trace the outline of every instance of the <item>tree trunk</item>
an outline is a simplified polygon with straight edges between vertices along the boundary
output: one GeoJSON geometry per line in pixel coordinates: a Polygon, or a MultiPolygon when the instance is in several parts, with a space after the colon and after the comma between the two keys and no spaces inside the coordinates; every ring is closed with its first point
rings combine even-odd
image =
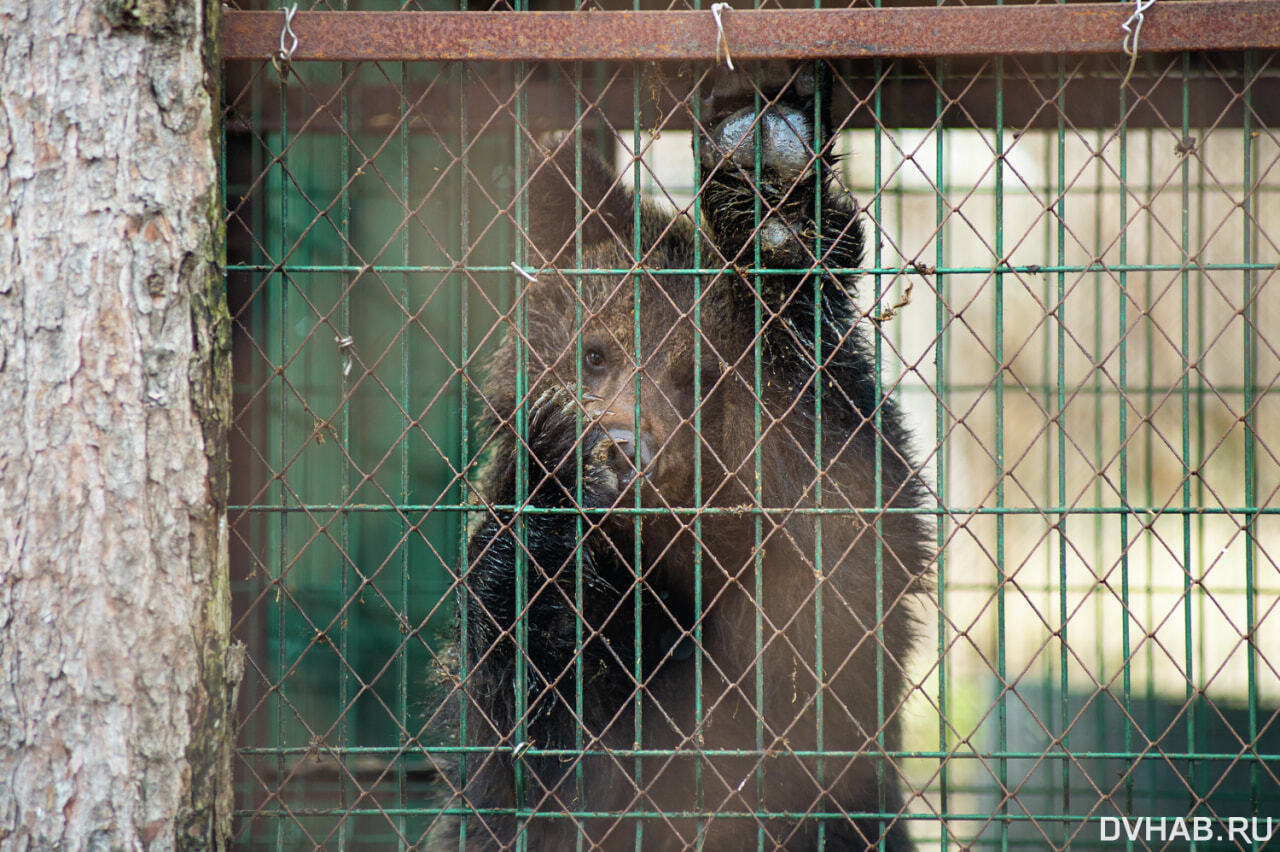
{"type": "Polygon", "coordinates": [[[229,410],[229,327],[221,271],[221,213],[216,164],[216,0],[0,0],[0,849],[216,848],[225,844],[230,821],[231,693],[240,662],[229,650],[225,507],[229,410]]]}

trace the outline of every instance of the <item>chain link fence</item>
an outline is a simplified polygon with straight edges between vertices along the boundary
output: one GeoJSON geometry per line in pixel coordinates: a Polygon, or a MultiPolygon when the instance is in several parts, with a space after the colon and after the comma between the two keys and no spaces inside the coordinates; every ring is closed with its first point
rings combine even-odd
{"type": "MultiPolygon", "coordinates": [[[[1280,812],[1280,575],[1277,565],[1280,265],[1280,67],[1267,51],[1144,52],[1121,54],[972,55],[951,43],[927,56],[751,62],[726,10],[720,61],[510,61],[238,60],[225,64],[224,177],[235,378],[231,525],[234,631],[250,650],[239,706],[236,843],[245,848],[1182,848],[1184,829],[1206,848],[1262,849],[1280,812]]],[[[413,3],[396,11],[468,10],[413,3]]]]}

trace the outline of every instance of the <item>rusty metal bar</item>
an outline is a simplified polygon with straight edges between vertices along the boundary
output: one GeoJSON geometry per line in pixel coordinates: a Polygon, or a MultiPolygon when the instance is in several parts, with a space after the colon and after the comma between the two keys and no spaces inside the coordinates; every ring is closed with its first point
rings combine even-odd
{"type": "MultiPolygon", "coordinates": [[[[709,11],[584,11],[568,12],[299,12],[291,25],[299,40],[293,60],[627,60],[715,59],[716,30],[709,11]]],[[[1123,33],[1120,26],[1133,12],[1132,2],[1062,5],[766,10],[733,10],[724,15],[725,34],[735,59],[842,57],[925,57],[945,55],[1009,55],[1120,52],[1123,33]]],[[[1280,49],[1280,0],[1189,0],[1157,4],[1148,10],[1141,32],[1141,51],[1280,49]]],[[[283,18],[281,12],[224,11],[222,38],[224,59],[267,59],[278,49],[283,18]]]]}

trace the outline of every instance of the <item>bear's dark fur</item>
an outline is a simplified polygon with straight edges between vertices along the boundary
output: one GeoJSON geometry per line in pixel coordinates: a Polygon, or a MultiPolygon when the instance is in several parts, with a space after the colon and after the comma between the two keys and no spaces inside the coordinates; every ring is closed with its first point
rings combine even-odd
{"type": "Polygon", "coordinates": [[[816,849],[821,836],[828,849],[911,849],[904,821],[866,815],[898,813],[903,804],[895,763],[877,752],[898,749],[904,666],[913,635],[908,599],[929,576],[928,522],[912,512],[877,513],[876,508],[919,509],[926,498],[896,405],[878,393],[866,322],[852,301],[852,279],[809,268],[856,267],[864,244],[855,204],[832,184],[828,103],[812,69],[770,64],[748,75],[715,72],[703,99],[701,147],[703,239],[696,239],[692,221],[633,198],[603,163],[562,135],[535,164],[530,187],[530,238],[543,271],[528,286],[484,381],[492,435],[480,492],[487,505],[512,505],[520,496],[540,512],[489,511],[472,529],[460,597],[467,616],[460,640],[467,700],[466,743],[493,750],[468,758],[463,805],[482,811],[467,822],[468,848],[502,848],[523,830],[530,849],[612,848],[738,850],[755,847],[761,829],[766,848],[816,849]],[[635,274],[565,274],[580,258],[581,268],[635,270],[635,274]],[[757,265],[791,272],[744,276],[735,269],[757,265]],[[645,514],[575,510],[635,507],[645,514]],[[697,267],[718,271],[701,277],[678,271],[697,267]]]}

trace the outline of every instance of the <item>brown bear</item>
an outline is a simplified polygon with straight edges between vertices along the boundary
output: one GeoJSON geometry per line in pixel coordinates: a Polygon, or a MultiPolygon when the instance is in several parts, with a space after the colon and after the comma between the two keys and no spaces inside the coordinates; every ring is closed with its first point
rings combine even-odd
{"type": "Polygon", "coordinates": [[[539,273],[525,286],[484,379],[489,461],[478,484],[486,509],[470,534],[459,595],[461,681],[468,700],[464,745],[478,746],[460,780],[468,849],[506,848],[522,836],[528,849],[747,849],[910,849],[895,758],[906,660],[914,639],[910,597],[928,584],[931,562],[927,496],[898,407],[878,388],[868,320],[855,303],[853,269],[862,261],[863,239],[856,203],[837,187],[825,66],[774,64],[737,74],[717,70],[703,84],[701,129],[694,134],[700,169],[701,226],[632,195],[605,164],[564,135],[552,138],[531,169],[529,235],[539,273]]]}

